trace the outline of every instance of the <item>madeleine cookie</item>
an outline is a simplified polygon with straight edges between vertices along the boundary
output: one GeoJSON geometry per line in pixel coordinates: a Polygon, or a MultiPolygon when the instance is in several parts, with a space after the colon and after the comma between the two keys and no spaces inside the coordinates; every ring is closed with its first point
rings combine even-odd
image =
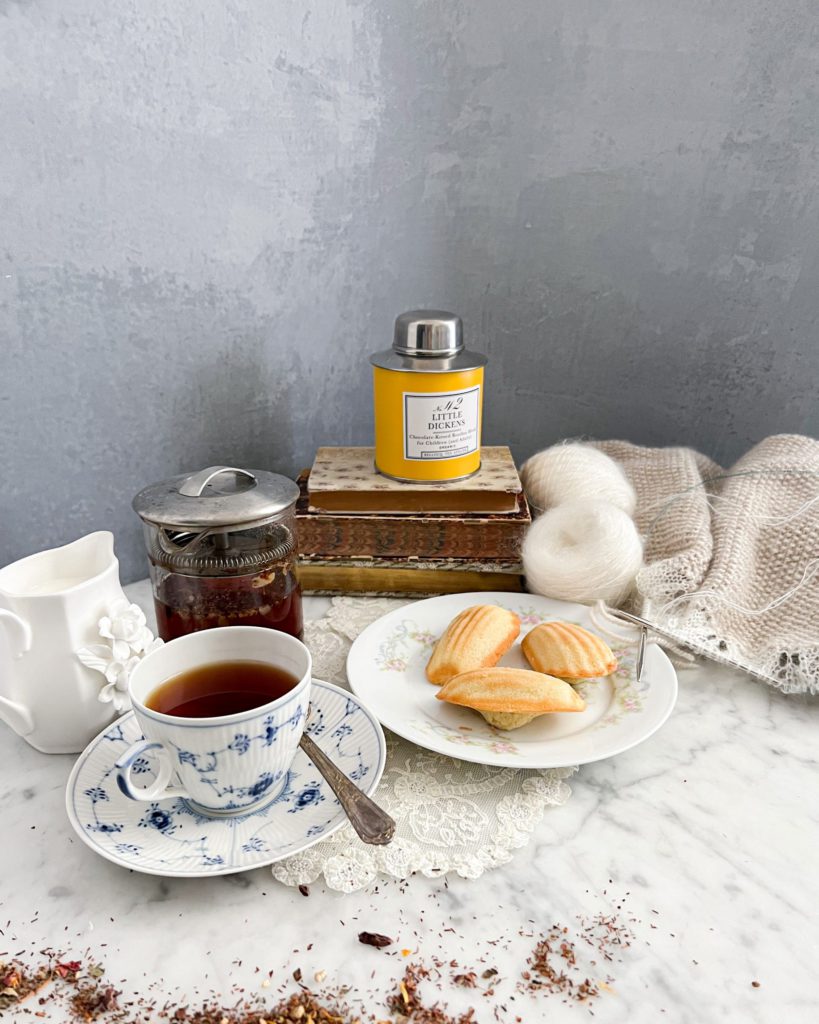
{"type": "Polygon", "coordinates": [[[565,681],[537,672],[517,668],[496,667],[487,669],[477,669],[460,674],[444,684],[436,695],[437,699],[476,710],[491,724],[503,729],[512,729],[521,727],[540,715],[548,713],[584,711],[586,705],[581,696],[565,681]]]}
{"type": "Polygon", "coordinates": [[[537,671],[571,681],[609,675],[617,666],[617,660],[608,645],[600,638],[578,625],[562,622],[548,622],[537,626],[528,633],[521,644],[524,655],[532,667],[537,671]]]}
{"type": "Polygon", "coordinates": [[[466,609],[453,619],[435,647],[426,669],[426,674],[429,681],[435,684],[442,684],[453,677],[469,670],[494,666],[519,636],[521,619],[513,612],[495,605],[478,605],[466,609]]]}

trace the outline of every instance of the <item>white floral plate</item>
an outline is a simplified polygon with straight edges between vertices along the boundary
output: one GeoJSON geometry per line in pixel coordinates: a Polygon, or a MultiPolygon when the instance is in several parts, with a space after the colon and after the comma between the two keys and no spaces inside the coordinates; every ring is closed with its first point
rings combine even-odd
{"type": "MultiPolygon", "coordinates": [[[[299,748],[281,793],[259,811],[237,817],[214,819],[198,815],[181,799],[144,803],[128,799],[118,788],[114,764],[120,754],[142,734],[131,711],[94,739],[76,761],[66,788],[67,813],[76,832],[95,852],[119,865],[145,873],[179,877],[196,877],[234,873],[263,866],[300,852],[334,833],[347,819],[331,790],[307,757],[299,748]]],[[[377,787],[385,766],[386,744],[383,732],[373,715],[351,693],[314,678],[311,695],[311,711],[307,731],[322,748],[370,796],[377,787]]],[[[147,783],[153,776],[153,770],[147,758],[142,766],[147,783]]]]}
{"type": "MultiPolygon", "coordinates": [[[[611,643],[619,664],[612,676],[577,684],[588,705],[584,712],[544,715],[518,730],[502,731],[491,726],[476,712],[436,700],[437,687],[427,681],[424,670],[435,642],[455,615],[473,604],[496,604],[512,610],[522,618],[521,638],[539,622],[557,620],[573,622],[595,631],[588,608],[531,594],[489,593],[456,594],[432,598],[390,612],[366,628],[355,641],[347,659],[347,674],[353,692],[366,702],[385,727],[425,748],[463,760],[494,766],[545,769],[589,763],[624,752],[652,735],[667,720],[677,699],[677,673],[662,650],[654,644],[648,646],[642,683],[635,682],[636,642],[611,643]]],[[[518,641],[499,664],[529,668],[518,641]]]]}

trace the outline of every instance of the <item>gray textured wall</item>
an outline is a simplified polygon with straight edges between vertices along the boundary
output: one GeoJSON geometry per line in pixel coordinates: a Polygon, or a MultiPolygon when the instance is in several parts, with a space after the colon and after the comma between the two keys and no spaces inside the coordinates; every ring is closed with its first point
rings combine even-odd
{"type": "Polygon", "coordinates": [[[819,368],[817,135],[819,76],[816,9],[811,0],[304,0],[0,0],[0,334],[2,338],[0,563],[102,526],[115,529],[125,579],[144,574],[141,539],[128,503],[138,487],[173,473],[222,461],[293,471],[309,462],[319,443],[369,443],[371,422],[367,352],[388,345],[394,313],[424,303],[462,313],[472,345],[490,354],[485,437],[524,455],[564,435],[618,436],[649,443],[691,443],[725,462],[773,431],[819,432],[814,383],[819,368]]]}

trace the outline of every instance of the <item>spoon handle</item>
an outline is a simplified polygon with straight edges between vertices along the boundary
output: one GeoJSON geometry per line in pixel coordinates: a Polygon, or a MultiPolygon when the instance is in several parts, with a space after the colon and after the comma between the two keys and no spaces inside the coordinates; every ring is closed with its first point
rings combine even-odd
{"type": "Polygon", "coordinates": [[[374,845],[384,845],[389,843],[394,836],[396,825],[394,820],[355,785],[317,745],[308,734],[303,733],[299,745],[310,759],[333,791],[356,832],[363,842],[374,845]]]}

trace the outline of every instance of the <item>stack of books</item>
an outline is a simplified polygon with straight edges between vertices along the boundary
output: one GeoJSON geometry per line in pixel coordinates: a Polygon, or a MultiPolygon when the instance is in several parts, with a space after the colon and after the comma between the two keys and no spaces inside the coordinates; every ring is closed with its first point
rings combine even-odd
{"type": "Polygon", "coordinates": [[[469,479],[450,483],[401,483],[376,473],[371,447],[319,448],[312,470],[300,474],[301,497],[297,508],[302,588],[311,593],[436,594],[483,590],[523,591],[520,551],[523,534],[532,520],[517,472],[508,447],[483,447],[481,470],[469,479]]]}

